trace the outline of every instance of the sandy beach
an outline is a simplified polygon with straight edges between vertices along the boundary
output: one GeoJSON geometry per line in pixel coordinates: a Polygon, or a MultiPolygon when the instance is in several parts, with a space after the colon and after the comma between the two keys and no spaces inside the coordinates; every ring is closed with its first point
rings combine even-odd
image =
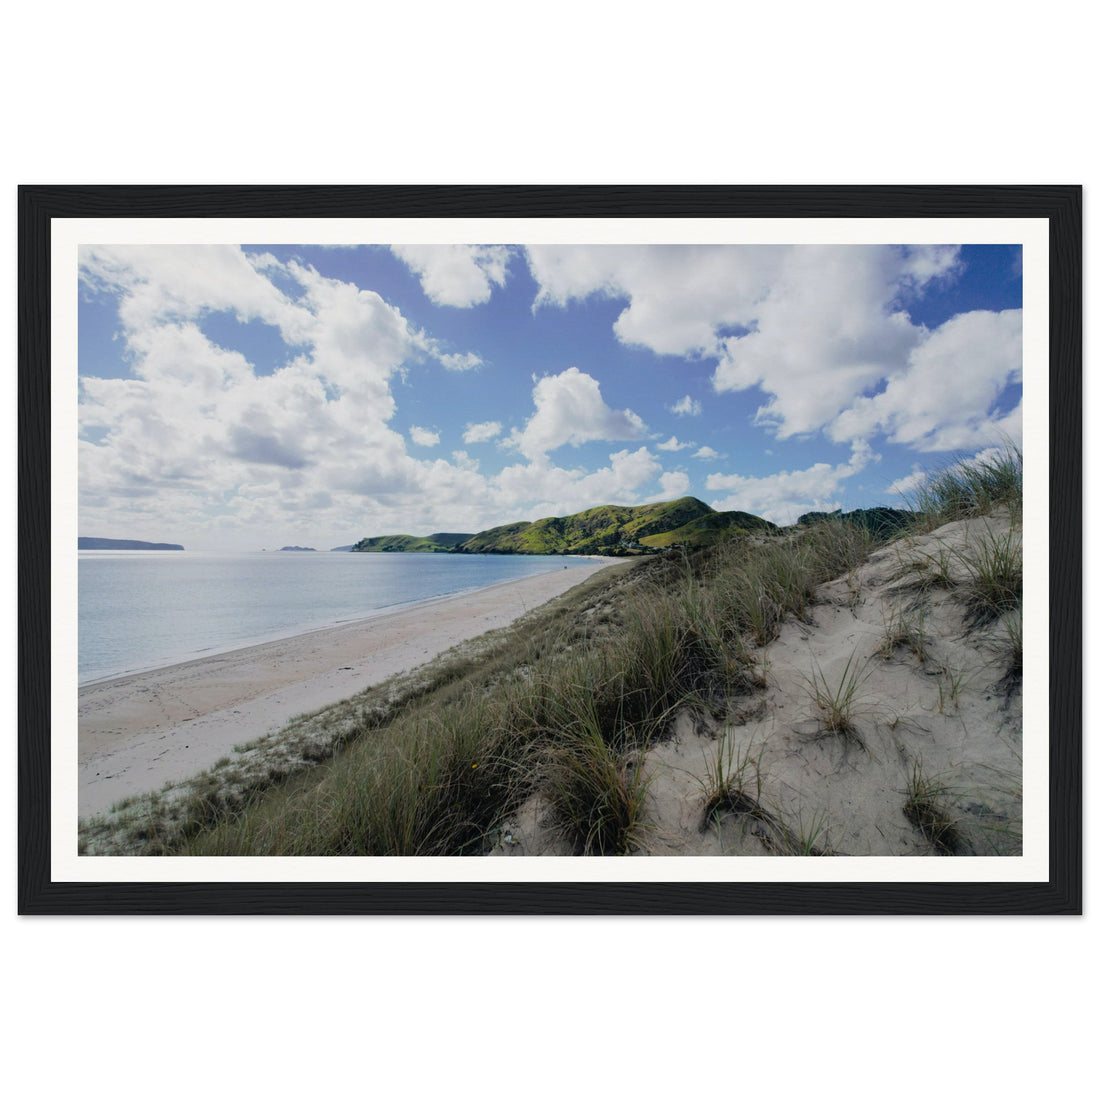
{"type": "Polygon", "coordinates": [[[80,687],[78,694],[78,750],[79,814],[84,816],[102,812],[124,797],[161,788],[165,782],[183,780],[211,766],[238,745],[277,730],[295,716],[335,703],[393,675],[423,664],[461,642],[511,623],[533,608],[568,591],[611,563],[611,558],[559,570],[276,641],[80,687]]]}

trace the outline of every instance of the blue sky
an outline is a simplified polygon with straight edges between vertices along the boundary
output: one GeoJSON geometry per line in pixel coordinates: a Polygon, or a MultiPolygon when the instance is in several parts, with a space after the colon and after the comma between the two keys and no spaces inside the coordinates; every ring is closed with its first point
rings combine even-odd
{"type": "Polygon", "coordinates": [[[787,524],[805,511],[899,503],[921,471],[1021,436],[1021,249],[999,245],[473,245],[379,246],[96,245],[82,247],[79,314],[80,534],[184,543],[190,549],[248,550],[294,543],[328,549],[370,534],[468,531],[610,503],[633,504],[693,495],[720,509],[742,509],[787,524]]]}

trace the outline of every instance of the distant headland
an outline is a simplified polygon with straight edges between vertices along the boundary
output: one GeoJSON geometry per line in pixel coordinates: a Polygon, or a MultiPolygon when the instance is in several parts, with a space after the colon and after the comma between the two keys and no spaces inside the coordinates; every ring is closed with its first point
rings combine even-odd
{"type": "Polygon", "coordinates": [[[165,550],[181,551],[185,548],[179,544],[147,542],[136,540],[84,537],[78,537],[78,550],[165,550]]]}
{"type": "Polygon", "coordinates": [[[439,533],[422,537],[403,535],[374,536],[362,539],[352,549],[357,552],[395,552],[600,555],[625,556],[658,552],[671,548],[709,545],[730,534],[778,530],[774,524],[746,512],[719,512],[694,497],[685,497],[671,502],[636,506],[602,506],[569,516],[511,523],[474,534],[439,533]]]}

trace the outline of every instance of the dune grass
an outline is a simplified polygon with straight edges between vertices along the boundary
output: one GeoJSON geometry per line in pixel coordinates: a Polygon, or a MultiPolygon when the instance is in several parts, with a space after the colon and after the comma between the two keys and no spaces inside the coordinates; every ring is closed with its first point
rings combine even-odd
{"type": "Polygon", "coordinates": [[[903,610],[897,608],[884,623],[883,638],[877,654],[890,661],[898,650],[908,650],[921,664],[926,660],[931,644],[925,625],[926,611],[920,607],[903,610]]]}
{"type": "Polygon", "coordinates": [[[808,692],[823,731],[842,735],[865,747],[856,727],[856,718],[862,712],[863,704],[861,689],[871,671],[870,662],[866,661],[859,665],[854,664],[856,656],[853,652],[837,676],[828,678],[816,664],[806,682],[808,692]]]}
{"type": "Polygon", "coordinates": [[[967,574],[965,598],[969,623],[979,626],[994,621],[1004,614],[1018,609],[1022,598],[1023,578],[1021,533],[1018,529],[1010,529],[1000,536],[988,531],[980,537],[972,548],[958,551],[958,557],[967,574]]]}
{"type": "Polygon", "coordinates": [[[926,529],[930,530],[945,523],[986,514],[998,507],[1008,507],[1018,513],[1022,508],[1023,484],[1023,461],[1020,446],[1005,440],[984,457],[959,461],[927,474],[924,479],[909,495],[907,503],[912,510],[922,515],[926,529]]]}
{"type": "Polygon", "coordinates": [[[929,843],[935,852],[942,855],[960,855],[969,853],[970,847],[949,810],[950,789],[941,779],[925,775],[921,764],[918,760],[912,765],[903,810],[904,815],[929,843]]]}

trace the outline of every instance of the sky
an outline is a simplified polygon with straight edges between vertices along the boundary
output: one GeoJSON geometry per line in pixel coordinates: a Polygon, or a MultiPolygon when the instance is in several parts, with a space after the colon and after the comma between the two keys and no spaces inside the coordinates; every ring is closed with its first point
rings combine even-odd
{"type": "Polygon", "coordinates": [[[1022,313],[1021,248],[1010,245],[483,245],[84,245],[79,252],[79,534],[176,543],[198,550],[257,550],[291,544],[327,549],[373,535],[468,531],[611,504],[633,505],[693,495],[719,510],[745,510],[786,525],[805,512],[901,505],[923,472],[1021,437],[1022,313]]]}

